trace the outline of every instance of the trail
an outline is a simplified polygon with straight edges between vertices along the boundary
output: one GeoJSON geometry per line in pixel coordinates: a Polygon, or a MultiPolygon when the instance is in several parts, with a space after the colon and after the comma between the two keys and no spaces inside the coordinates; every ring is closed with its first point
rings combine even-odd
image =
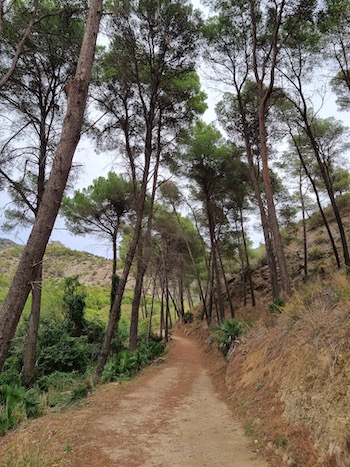
{"type": "MultiPolygon", "coordinates": [[[[22,458],[31,459],[37,453],[37,461],[30,465],[47,466],[100,467],[224,467],[268,467],[248,446],[248,440],[226,404],[215,389],[212,380],[213,367],[210,362],[210,358],[192,338],[176,335],[165,362],[147,369],[142,376],[131,382],[107,384],[95,392],[83,406],[67,411],[63,414],[52,414],[34,422],[17,434],[13,432],[5,443],[22,446],[22,458]]],[[[29,465],[25,463],[16,465],[29,465]]]]}
{"type": "Polygon", "coordinates": [[[253,452],[247,448],[247,439],[238,423],[234,421],[228,408],[215,392],[206,365],[206,357],[195,342],[188,338],[176,336],[170,358],[148,381],[136,387],[119,402],[111,412],[102,414],[97,418],[89,429],[89,436],[77,450],[73,465],[79,467],[91,465],[130,467],[136,466],[163,467],[212,467],[216,466],[261,467],[266,465],[263,461],[257,460],[253,452]]]}

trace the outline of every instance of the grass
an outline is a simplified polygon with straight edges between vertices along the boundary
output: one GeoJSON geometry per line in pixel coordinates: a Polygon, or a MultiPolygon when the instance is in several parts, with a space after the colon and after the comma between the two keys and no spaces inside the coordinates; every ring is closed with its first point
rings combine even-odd
{"type": "Polygon", "coordinates": [[[245,435],[250,436],[252,436],[254,433],[254,424],[253,420],[249,420],[247,421],[246,421],[243,428],[244,428],[244,431],[245,435]]]}

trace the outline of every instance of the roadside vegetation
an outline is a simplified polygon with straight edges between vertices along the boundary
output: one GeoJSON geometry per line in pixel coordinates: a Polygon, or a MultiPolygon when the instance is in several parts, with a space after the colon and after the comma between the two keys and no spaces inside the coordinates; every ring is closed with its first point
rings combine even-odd
{"type": "MultiPolygon", "coordinates": [[[[21,421],[40,416],[52,409],[61,410],[87,396],[95,387],[97,383],[94,376],[106,326],[110,305],[110,286],[85,286],[79,281],[79,277],[75,275],[59,279],[50,279],[43,284],[42,297],[42,314],[37,343],[35,372],[31,381],[23,382],[22,373],[25,343],[29,322],[30,304],[27,305],[0,375],[0,435],[17,426],[21,421]]],[[[123,311],[118,330],[114,335],[109,358],[101,378],[101,383],[131,378],[165,351],[165,345],[155,333],[156,329],[159,324],[159,302],[153,305],[154,313],[151,325],[148,317],[140,321],[137,350],[131,352],[128,347],[130,320],[130,307],[133,296],[132,292],[127,292],[123,300],[123,311]]],[[[56,244],[49,254],[69,257],[73,262],[83,256],[56,244]]],[[[10,280],[9,276],[0,274],[0,299],[7,291],[10,280]]],[[[11,251],[3,256],[13,259],[17,257],[11,251]]],[[[98,259],[91,256],[92,264],[98,259]]]]}

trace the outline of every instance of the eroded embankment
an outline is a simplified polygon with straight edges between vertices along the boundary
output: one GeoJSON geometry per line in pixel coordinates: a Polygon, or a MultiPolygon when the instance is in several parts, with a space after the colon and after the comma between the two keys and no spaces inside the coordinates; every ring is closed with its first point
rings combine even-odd
{"type": "MultiPolygon", "coordinates": [[[[230,396],[230,402],[237,414],[244,418],[244,425],[247,433],[251,434],[255,443],[264,451],[272,464],[278,466],[284,465],[308,467],[315,466],[331,466],[348,467],[350,463],[350,328],[349,324],[350,312],[348,306],[326,307],[322,298],[322,306],[316,306],[308,310],[301,309],[299,314],[286,314],[275,317],[269,327],[263,326],[257,327],[243,338],[225,367],[226,383],[230,396]]],[[[203,323],[190,326],[187,332],[198,337],[208,345],[208,331],[203,323]]]]}

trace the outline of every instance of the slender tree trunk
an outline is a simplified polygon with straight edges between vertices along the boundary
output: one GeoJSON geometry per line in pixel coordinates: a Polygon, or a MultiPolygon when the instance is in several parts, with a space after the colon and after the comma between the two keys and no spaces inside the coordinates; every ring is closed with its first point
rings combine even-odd
{"type": "Polygon", "coordinates": [[[131,267],[133,261],[137,250],[138,243],[140,239],[142,230],[142,222],[144,214],[148,181],[150,171],[152,151],[152,135],[154,116],[154,102],[148,114],[147,121],[147,125],[145,139],[145,162],[140,190],[138,194],[138,199],[136,215],[136,221],[132,240],[126,258],[122,275],[119,281],[118,289],[116,295],[109,317],[107,328],[102,346],[96,373],[97,378],[101,376],[109,355],[111,343],[119,322],[121,313],[121,305],[124,292],[131,267]]]}
{"type": "Polygon", "coordinates": [[[224,281],[227,297],[228,303],[229,303],[231,319],[235,317],[234,305],[233,307],[232,299],[231,297],[227,279],[226,276],[222,259],[220,250],[218,250],[218,256],[221,269],[224,281]]]}
{"type": "Polygon", "coordinates": [[[307,238],[306,217],[306,212],[304,196],[302,188],[302,180],[301,169],[300,167],[299,186],[299,193],[301,205],[302,217],[303,240],[303,250],[304,262],[303,260],[304,266],[304,277],[307,278],[308,274],[308,257],[307,238]]]}
{"type": "Polygon", "coordinates": [[[339,209],[337,205],[331,181],[330,180],[329,175],[320,155],[318,146],[316,141],[311,127],[308,121],[308,117],[306,113],[304,113],[304,122],[306,127],[306,131],[309,138],[323,179],[331,204],[336,220],[341,241],[345,266],[349,268],[350,266],[350,258],[348,246],[344,226],[341,217],[339,209]]]}
{"type": "Polygon", "coordinates": [[[247,121],[244,103],[242,99],[241,91],[235,83],[237,94],[237,96],[243,129],[243,133],[248,163],[249,171],[256,199],[258,203],[259,210],[264,237],[267,260],[270,274],[272,297],[276,299],[279,295],[279,288],[277,271],[275,250],[270,231],[270,227],[264,205],[254,162],[254,157],[250,139],[249,127],[247,121]]]}
{"type": "Polygon", "coordinates": [[[217,297],[216,297],[218,306],[219,314],[219,318],[220,316],[219,322],[225,319],[225,313],[223,296],[220,273],[219,269],[218,258],[217,244],[215,236],[215,229],[213,216],[209,199],[207,197],[206,203],[207,219],[208,219],[210,239],[211,243],[213,264],[216,282],[215,281],[215,285],[217,297]]]}
{"type": "Polygon", "coordinates": [[[186,289],[187,293],[187,297],[189,308],[190,310],[194,308],[194,304],[190,288],[190,287],[189,285],[186,289]]]}
{"type": "MultiPolygon", "coordinates": [[[[35,375],[36,352],[41,310],[42,282],[43,268],[40,262],[37,268],[37,275],[32,288],[32,299],[31,312],[29,321],[26,341],[24,350],[22,376],[22,381],[25,386],[29,386],[34,381],[35,375]]],[[[37,183],[37,187],[36,206],[33,210],[36,218],[40,206],[45,189],[46,167],[47,150],[48,142],[46,134],[46,115],[41,108],[40,131],[40,144],[37,183]]]]}
{"type": "Polygon", "coordinates": [[[146,292],[145,287],[143,287],[142,292],[143,305],[144,311],[143,318],[146,319],[148,318],[148,311],[147,300],[147,296],[146,292]]]}
{"type": "MultiPolygon", "coordinates": [[[[110,306],[110,312],[111,310],[116,296],[119,280],[119,278],[116,273],[117,269],[117,231],[113,231],[112,241],[113,255],[112,262],[112,266],[111,287],[111,291],[110,295],[111,299],[110,306]]],[[[118,220],[118,224],[119,226],[119,222],[118,220]]]]}
{"type": "MultiPolygon", "coordinates": [[[[245,265],[244,260],[243,251],[240,239],[238,239],[238,249],[239,257],[241,265],[241,272],[243,288],[243,304],[245,308],[247,305],[247,292],[246,287],[247,289],[246,280],[245,265]]],[[[238,226],[236,221],[236,230],[238,233],[238,226]]]]}
{"type": "MultiPolygon", "coordinates": [[[[196,278],[198,285],[200,297],[202,304],[203,307],[202,320],[205,315],[207,323],[209,324],[209,316],[206,304],[206,297],[203,290],[199,269],[193,256],[189,242],[185,235],[184,234],[184,238],[189,255],[196,273],[196,278]]],[[[183,227],[180,221],[175,205],[173,203],[173,209],[176,215],[179,224],[183,231],[184,231],[183,227]]],[[[192,306],[193,308],[193,302],[191,298],[192,306]]],[[[199,236],[199,230],[197,229],[196,229],[198,233],[199,236]]]]}
{"type": "Polygon", "coordinates": [[[322,160],[317,141],[312,127],[310,123],[307,103],[304,95],[303,88],[300,76],[296,76],[297,80],[297,83],[293,83],[299,94],[301,100],[300,104],[292,100],[291,101],[299,113],[304,124],[304,128],[303,129],[308,137],[312,148],[324,182],[332,207],[336,220],[341,241],[345,265],[348,269],[350,266],[350,256],[346,236],[339,209],[337,205],[331,181],[326,167],[322,160]]]}
{"type": "MultiPolygon", "coordinates": [[[[165,286],[165,281],[164,276],[161,280],[161,299],[160,318],[160,337],[163,338],[163,331],[165,328],[164,310],[164,306],[165,286]]],[[[164,270],[163,273],[164,275],[164,270]]]]}
{"type": "Polygon", "coordinates": [[[46,185],[44,194],[28,241],[24,250],[7,296],[0,312],[0,369],[3,364],[33,282],[36,278],[36,266],[41,263],[49,239],[58,213],[71,166],[74,153],[79,140],[86,102],[96,44],[96,40],[102,13],[102,0],[91,0],[86,28],[78,62],[75,78],[66,85],[66,92],[68,100],[66,114],[63,124],[61,137],[56,152],[49,180],[46,185]]]}
{"type": "Polygon", "coordinates": [[[178,317],[176,318],[181,318],[183,317],[180,310],[177,305],[175,298],[168,288],[168,293],[172,303],[174,307],[175,315],[178,317]]]}
{"type": "Polygon", "coordinates": [[[248,250],[246,238],[244,226],[243,213],[242,209],[240,209],[240,219],[242,235],[244,250],[245,258],[248,274],[248,279],[250,291],[251,299],[252,306],[255,307],[256,305],[254,289],[254,285],[252,279],[252,273],[250,265],[249,255],[248,250]]]}
{"type": "Polygon", "coordinates": [[[154,308],[154,301],[155,297],[156,285],[157,276],[155,276],[153,282],[152,295],[151,310],[150,308],[149,318],[148,337],[149,338],[152,332],[152,323],[154,308]]]}
{"type": "Polygon", "coordinates": [[[304,171],[310,182],[312,186],[316,199],[319,210],[324,224],[326,228],[336,262],[338,269],[340,269],[341,265],[338,252],[333,235],[330,228],[328,221],[324,212],[318,191],[315,180],[313,178],[308,168],[308,166],[298,145],[290,129],[290,133],[292,138],[304,171]]]}
{"type": "Polygon", "coordinates": [[[35,282],[33,283],[31,312],[28,327],[27,337],[26,339],[23,359],[22,382],[24,386],[30,386],[35,378],[35,372],[36,352],[40,318],[41,305],[42,285],[42,266],[41,262],[38,266],[37,276],[35,282]]]}
{"type": "Polygon", "coordinates": [[[170,308],[169,299],[170,295],[169,293],[168,274],[166,270],[165,277],[165,293],[166,301],[165,320],[165,341],[168,342],[169,338],[169,326],[170,308]]]}
{"type": "Polygon", "coordinates": [[[129,351],[135,351],[137,347],[138,328],[140,303],[143,284],[144,270],[145,268],[139,263],[143,260],[140,258],[138,263],[136,281],[135,281],[133,302],[132,303],[132,308],[130,325],[129,342],[129,351]]]}
{"type": "MultiPolygon", "coordinates": [[[[152,191],[148,215],[147,230],[144,238],[144,242],[140,242],[137,267],[137,277],[134,292],[132,307],[130,328],[129,349],[132,350],[136,350],[138,330],[139,312],[143,282],[151,252],[151,238],[153,222],[154,203],[158,184],[158,176],[161,154],[161,141],[162,119],[162,113],[160,113],[157,129],[157,149],[153,174],[153,178],[152,191]]],[[[147,176],[146,183],[146,187],[150,166],[150,160],[152,153],[152,125],[151,129],[148,133],[146,141],[147,151],[149,154],[149,160],[145,168],[147,176]]],[[[153,122],[154,112],[154,108],[151,114],[152,118],[151,122],[153,122]]],[[[144,193],[144,197],[146,197],[146,190],[144,193]]],[[[145,204],[145,199],[142,203],[145,204]]]]}
{"type": "Polygon", "coordinates": [[[281,282],[282,292],[288,297],[291,293],[290,280],[281,236],[278,223],[273,196],[268,160],[268,153],[266,131],[265,106],[263,98],[261,97],[261,101],[259,107],[259,131],[261,156],[263,172],[264,187],[268,208],[269,222],[273,236],[273,240],[275,247],[276,256],[278,261],[278,266],[281,282]]]}
{"type": "Polygon", "coordinates": [[[183,318],[185,313],[184,298],[184,291],[183,278],[181,277],[179,277],[179,290],[180,308],[180,313],[183,320],[183,318]]]}

